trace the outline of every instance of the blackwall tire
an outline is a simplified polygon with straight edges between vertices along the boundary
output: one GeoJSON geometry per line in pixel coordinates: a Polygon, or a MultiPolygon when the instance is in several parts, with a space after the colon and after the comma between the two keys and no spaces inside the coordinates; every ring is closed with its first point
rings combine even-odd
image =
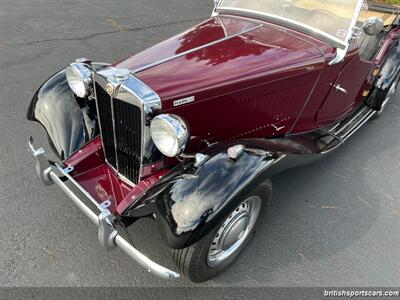
{"type": "Polygon", "coordinates": [[[272,183],[268,180],[249,193],[240,202],[239,200],[236,207],[229,212],[228,217],[220,222],[216,228],[202,239],[191,246],[183,249],[173,250],[173,260],[180,273],[193,282],[198,283],[210,280],[225,270],[238,258],[240,254],[251,240],[260,224],[272,198],[272,183]],[[250,213],[251,209],[253,209],[253,214],[258,213],[252,220],[250,213]],[[222,248],[220,249],[215,246],[216,242],[222,248]],[[245,221],[248,221],[248,228],[245,221]],[[248,215],[245,214],[249,211],[248,215]]]}

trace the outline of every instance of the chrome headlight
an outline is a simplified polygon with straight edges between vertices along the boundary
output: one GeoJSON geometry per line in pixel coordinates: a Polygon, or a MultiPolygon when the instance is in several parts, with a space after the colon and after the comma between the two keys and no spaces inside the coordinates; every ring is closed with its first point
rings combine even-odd
{"type": "Polygon", "coordinates": [[[69,86],[76,96],[83,98],[88,97],[91,92],[91,82],[92,84],[91,75],[92,75],[90,69],[81,63],[72,63],[66,70],[66,75],[67,81],[69,86]]]}
{"type": "Polygon", "coordinates": [[[171,157],[177,156],[183,152],[186,146],[187,142],[189,138],[189,132],[187,126],[183,120],[179,117],[175,115],[169,114],[162,114],[155,117],[152,121],[150,127],[150,134],[154,143],[160,152],[166,156],[171,157]]]}

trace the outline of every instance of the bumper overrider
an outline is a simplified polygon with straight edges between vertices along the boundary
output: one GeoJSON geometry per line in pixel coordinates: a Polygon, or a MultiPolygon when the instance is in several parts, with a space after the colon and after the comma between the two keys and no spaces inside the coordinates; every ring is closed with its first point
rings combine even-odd
{"type": "Polygon", "coordinates": [[[100,243],[103,248],[109,251],[117,247],[149,272],[163,279],[175,279],[180,277],[179,274],[160,265],[151,260],[139,251],[123,237],[119,234],[113,222],[115,217],[108,208],[111,202],[107,201],[100,204],[69,175],[73,168],[65,168],[61,165],[56,163],[50,163],[46,157],[46,154],[43,148],[35,148],[32,136],[28,141],[30,151],[34,157],[36,162],[36,172],[44,185],[49,186],[54,184],[58,186],[74,203],[98,228],[98,238],[100,243]],[[69,182],[75,186],[88,200],[94,204],[99,211],[98,215],[88,206],[86,205],[84,200],[79,197],[65,182],[69,182]]]}

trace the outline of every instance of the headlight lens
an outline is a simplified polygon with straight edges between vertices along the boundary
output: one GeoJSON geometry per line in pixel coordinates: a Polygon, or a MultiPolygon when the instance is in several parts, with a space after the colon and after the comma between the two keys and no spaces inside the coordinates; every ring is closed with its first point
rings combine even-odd
{"type": "Polygon", "coordinates": [[[66,75],[67,81],[71,89],[77,97],[84,98],[89,96],[91,88],[91,73],[90,69],[85,66],[84,64],[80,63],[72,63],[66,70],[66,75]]]}
{"type": "Polygon", "coordinates": [[[153,141],[156,146],[162,154],[169,157],[173,157],[181,154],[186,146],[189,136],[189,132],[187,126],[183,120],[179,117],[175,115],[167,114],[162,114],[155,117],[152,121],[150,127],[150,133],[153,141]]]}

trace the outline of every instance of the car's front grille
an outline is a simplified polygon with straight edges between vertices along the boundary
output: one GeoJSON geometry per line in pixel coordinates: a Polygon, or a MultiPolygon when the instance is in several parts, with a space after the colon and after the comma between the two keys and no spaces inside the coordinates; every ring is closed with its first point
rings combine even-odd
{"type": "Polygon", "coordinates": [[[137,182],[139,175],[141,152],[141,111],[138,107],[122,101],[114,99],[114,107],[115,129],[116,144],[119,172],[133,182],[137,182]]]}
{"type": "Polygon", "coordinates": [[[141,136],[142,128],[141,109],[134,105],[109,96],[107,92],[96,82],[96,94],[101,132],[106,160],[116,171],[130,181],[136,184],[139,180],[139,176],[141,163],[141,136]]]}

